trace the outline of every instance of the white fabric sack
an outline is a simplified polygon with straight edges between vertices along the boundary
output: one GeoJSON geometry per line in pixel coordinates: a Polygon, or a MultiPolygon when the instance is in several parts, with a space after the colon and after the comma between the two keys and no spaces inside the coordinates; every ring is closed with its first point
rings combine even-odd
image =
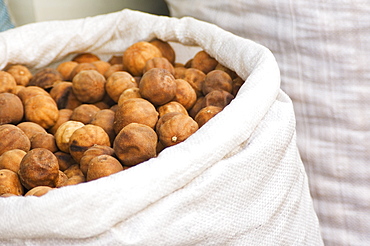
{"type": "Polygon", "coordinates": [[[74,52],[89,51],[102,56],[120,53],[132,43],[157,37],[163,40],[201,47],[223,64],[234,70],[246,81],[232,103],[184,142],[166,149],[157,157],[122,172],[90,182],[54,190],[41,197],[10,197],[0,199],[0,245],[236,245],[322,245],[318,222],[309,193],[307,179],[296,145],[295,122],[292,103],[287,95],[280,90],[279,68],[270,51],[257,43],[236,36],[213,25],[190,18],[179,19],[152,15],[130,10],[115,13],[83,19],[64,21],[54,21],[27,25],[0,34],[1,67],[8,63],[20,63],[36,68],[48,66],[63,59],[74,52]]]}
{"type": "Polygon", "coordinates": [[[319,219],[325,245],[370,245],[370,81],[370,2],[359,0],[351,1],[347,0],[333,1],[311,0],[280,1],[260,0],[209,1],[195,0],[182,1],[176,0],[167,0],[172,16],[192,16],[214,23],[235,34],[258,42],[270,49],[276,58],[281,72],[281,87],[293,101],[297,123],[297,143],[309,180],[310,189],[314,202],[314,207],[319,219]]]}

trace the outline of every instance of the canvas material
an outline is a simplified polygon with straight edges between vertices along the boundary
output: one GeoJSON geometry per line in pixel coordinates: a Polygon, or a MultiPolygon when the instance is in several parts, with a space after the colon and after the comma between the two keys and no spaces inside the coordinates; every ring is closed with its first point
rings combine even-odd
{"type": "Polygon", "coordinates": [[[314,202],[315,210],[319,218],[323,238],[326,245],[370,245],[370,171],[369,167],[370,153],[370,106],[369,33],[370,3],[362,0],[350,1],[346,0],[334,1],[311,0],[283,1],[252,0],[218,1],[189,1],[167,0],[172,16],[191,16],[214,23],[238,35],[259,42],[271,50],[276,58],[281,72],[281,87],[293,101],[297,123],[297,143],[309,180],[310,189],[314,202]]]}
{"type": "Polygon", "coordinates": [[[296,146],[295,119],[291,100],[280,88],[279,70],[274,57],[268,49],[252,41],[234,35],[214,25],[189,18],[180,19],[156,16],[129,10],[124,10],[116,13],[70,21],[56,21],[26,25],[0,34],[0,48],[4,53],[0,64],[21,62],[35,69],[53,64],[78,51],[90,51],[102,56],[108,56],[122,51],[132,43],[157,37],[166,41],[172,41],[201,47],[221,62],[237,72],[246,81],[236,97],[225,109],[184,142],[162,151],[159,156],[122,172],[90,182],[54,190],[41,197],[11,197],[0,200],[0,243],[11,245],[179,245],[269,245],[322,245],[318,222],[309,192],[306,174],[296,146]]]}

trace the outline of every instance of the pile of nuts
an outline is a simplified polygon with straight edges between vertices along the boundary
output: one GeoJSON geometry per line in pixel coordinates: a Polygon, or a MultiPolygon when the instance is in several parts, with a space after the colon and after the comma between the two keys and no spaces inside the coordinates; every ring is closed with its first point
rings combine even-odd
{"type": "Polygon", "coordinates": [[[170,43],[157,39],[149,41],[141,41],[133,44],[120,55],[113,56],[107,61],[103,61],[95,54],[87,52],[77,53],[71,60],[61,63],[55,68],[47,67],[33,73],[25,66],[20,64],[10,65],[0,71],[0,147],[0,196],[42,196],[50,190],[94,180],[119,172],[155,157],[164,149],[184,141],[224,108],[236,95],[243,81],[237,74],[219,63],[202,49],[184,64],[176,63],[175,51],[170,43]]]}

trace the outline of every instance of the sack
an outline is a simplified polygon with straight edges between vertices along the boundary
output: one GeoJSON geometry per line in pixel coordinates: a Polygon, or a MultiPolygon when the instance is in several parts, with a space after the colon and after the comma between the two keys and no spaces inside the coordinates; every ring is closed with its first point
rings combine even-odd
{"type": "Polygon", "coordinates": [[[234,35],[214,25],[189,18],[181,19],[152,15],[126,9],[119,12],[88,18],[66,21],[52,21],[26,25],[0,34],[1,66],[11,63],[21,63],[36,69],[57,63],[75,52],[83,51],[94,52],[102,57],[120,53],[133,43],[142,40],[150,40],[156,37],[166,41],[179,43],[185,51],[188,46],[202,48],[224,65],[235,71],[246,81],[233,101],[222,111],[184,142],[164,150],[157,157],[114,175],[78,185],[63,187],[52,191],[41,197],[11,197],[0,199],[0,244],[23,245],[230,245],[322,245],[317,218],[314,212],[304,168],[296,147],[295,119],[291,100],[280,88],[279,68],[270,51],[257,43],[234,35]]]}
{"type": "Polygon", "coordinates": [[[369,41],[370,31],[369,2],[344,0],[327,2],[314,0],[282,1],[237,0],[233,1],[189,1],[167,0],[172,16],[191,16],[214,23],[235,34],[258,42],[270,49],[276,58],[281,72],[281,87],[293,101],[297,123],[297,141],[300,153],[308,175],[311,194],[313,198],[315,210],[318,216],[325,245],[370,245],[370,170],[369,166],[370,154],[369,148],[370,128],[370,82],[369,55],[370,45],[369,41]]]}

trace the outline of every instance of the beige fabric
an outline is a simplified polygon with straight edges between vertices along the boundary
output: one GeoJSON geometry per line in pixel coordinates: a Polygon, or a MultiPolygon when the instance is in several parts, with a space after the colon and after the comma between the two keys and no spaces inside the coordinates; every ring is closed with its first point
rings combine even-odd
{"type": "Polygon", "coordinates": [[[116,13],[78,20],[48,22],[29,25],[0,34],[0,48],[3,54],[1,64],[20,62],[35,68],[46,66],[59,61],[74,52],[83,50],[90,51],[102,56],[121,52],[132,43],[157,37],[164,40],[202,47],[221,62],[237,72],[246,82],[231,104],[184,142],[165,150],[157,157],[120,173],[94,181],[51,191],[43,197],[12,197],[0,199],[0,244],[21,245],[229,245],[322,245],[317,219],[309,193],[306,174],[296,146],[295,121],[291,100],[280,89],[279,69],[273,56],[266,48],[249,40],[238,37],[215,26],[189,18],[180,19],[155,16],[128,10],[116,13]]]}
{"type": "Polygon", "coordinates": [[[261,0],[208,1],[196,0],[185,1],[168,0],[171,14],[175,16],[191,16],[214,23],[238,35],[257,41],[270,49],[275,56],[281,71],[282,88],[292,98],[297,121],[297,140],[301,156],[309,178],[310,190],[313,197],[315,209],[319,218],[323,238],[326,245],[370,245],[370,77],[370,2],[360,0],[351,1],[347,0],[334,1],[312,0],[279,1],[261,0]]]}

